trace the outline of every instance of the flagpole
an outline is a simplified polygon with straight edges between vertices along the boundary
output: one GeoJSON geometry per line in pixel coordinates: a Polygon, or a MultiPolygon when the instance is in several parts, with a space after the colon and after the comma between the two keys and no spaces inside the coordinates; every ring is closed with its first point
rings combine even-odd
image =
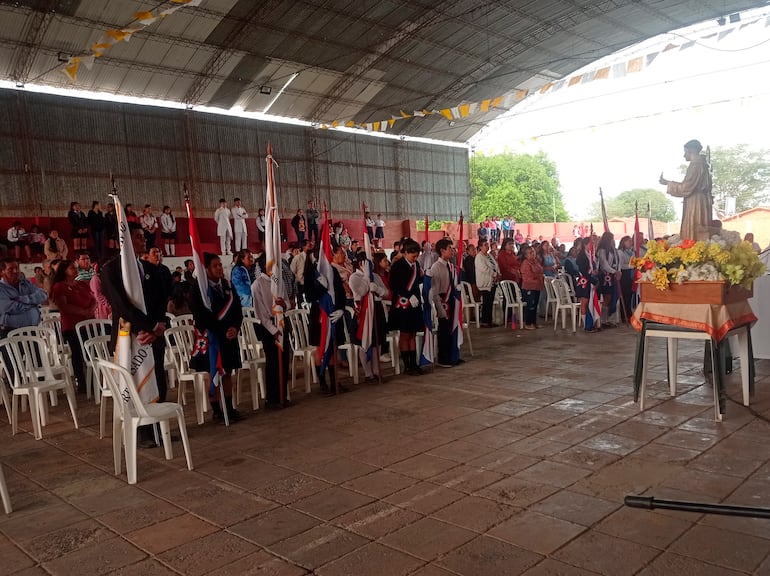
{"type": "MultiPolygon", "coordinates": [[[[374,296],[371,292],[371,285],[368,293],[371,295],[372,313],[372,342],[374,342],[375,338],[378,334],[377,321],[377,314],[376,301],[374,296]]],[[[376,360],[373,364],[375,364],[377,368],[377,372],[378,384],[382,384],[382,376],[379,355],[381,343],[378,341],[377,345],[373,346],[372,355],[376,360]]],[[[371,275],[369,279],[371,284],[374,273],[373,266],[373,260],[371,257],[371,246],[366,256],[369,261],[371,275]]],[[[367,205],[362,202],[362,212],[365,225],[365,216],[367,209],[367,205]]]]}

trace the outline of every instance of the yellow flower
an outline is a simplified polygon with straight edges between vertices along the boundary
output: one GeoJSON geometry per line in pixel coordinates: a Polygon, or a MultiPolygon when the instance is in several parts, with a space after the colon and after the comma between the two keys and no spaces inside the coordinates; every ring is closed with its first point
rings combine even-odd
{"type": "Polygon", "coordinates": [[[652,282],[655,287],[660,290],[667,290],[669,286],[669,282],[668,271],[664,268],[656,268],[653,272],[653,277],[652,282]]]}

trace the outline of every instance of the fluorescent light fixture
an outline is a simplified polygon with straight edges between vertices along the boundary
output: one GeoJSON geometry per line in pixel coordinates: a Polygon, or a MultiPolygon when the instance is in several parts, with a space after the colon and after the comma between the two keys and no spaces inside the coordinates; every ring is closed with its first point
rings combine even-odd
{"type": "Polygon", "coordinates": [[[262,113],[266,114],[286,89],[296,78],[299,74],[299,72],[296,72],[290,76],[286,82],[265,108],[263,109],[262,113]]]}
{"type": "Polygon", "coordinates": [[[270,95],[272,91],[272,87],[264,85],[259,87],[259,93],[263,95],[270,95]]]}
{"type": "Polygon", "coordinates": [[[729,20],[732,24],[740,22],[741,18],[739,13],[734,13],[729,16],[729,20]]]}

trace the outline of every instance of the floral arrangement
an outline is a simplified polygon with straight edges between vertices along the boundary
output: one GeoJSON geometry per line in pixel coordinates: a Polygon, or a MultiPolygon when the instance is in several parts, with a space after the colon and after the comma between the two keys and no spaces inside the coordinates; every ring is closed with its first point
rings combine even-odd
{"type": "Polygon", "coordinates": [[[686,281],[725,281],[732,285],[739,285],[750,290],[753,282],[767,271],[749,242],[742,241],[739,233],[731,231],[724,231],[719,235],[713,235],[709,241],[694,241],[673,236],[666,240],[648,242],[646,255],[639,258],[632,258],[631,265],[641,271],[641,280],[651,282],[658,290],[667,290],[671,282],[680,284],[686,281]]]}

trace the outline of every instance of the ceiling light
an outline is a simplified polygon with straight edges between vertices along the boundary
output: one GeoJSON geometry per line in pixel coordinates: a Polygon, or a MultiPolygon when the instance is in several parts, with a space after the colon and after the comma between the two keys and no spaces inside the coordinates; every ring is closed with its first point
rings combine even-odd
{"type": "Polygon", "coordinates": [[[729,16],[729,20],[732,24],[740,22],[741,18],[740,17],[740,13],[734,13],[729,16]]]}
{"type": "Polygon", "coordinates": [[[259,93],[265,95],[270,95],[273,89],[269,86],[260,86],[259,89],[259,93]]]}
{"type": "Polygon", "coordinates": [[[24,83],[22,82],[17,81],[15,84],[16,87],[19,88],[24,88],[24,83]]]}
{"type": "Polygon", "coordinates": [[[70,55],[66,53],[62,52],[58,52],[57,54],[57,58],[58,62],[65,63],[69,62],[70,58],[70,55]]]}

